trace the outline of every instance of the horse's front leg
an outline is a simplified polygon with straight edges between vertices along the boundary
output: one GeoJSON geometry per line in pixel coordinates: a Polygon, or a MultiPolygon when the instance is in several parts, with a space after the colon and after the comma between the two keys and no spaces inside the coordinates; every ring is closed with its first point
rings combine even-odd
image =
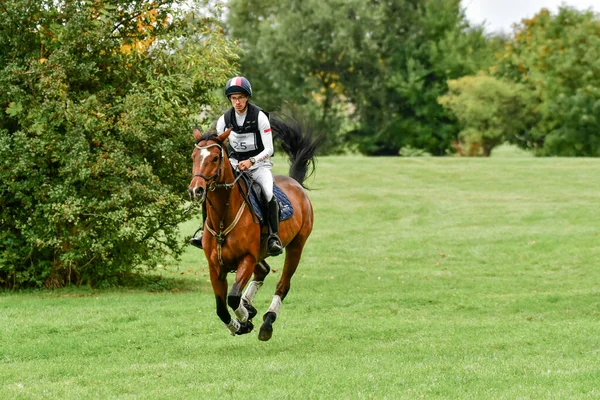
{"type": "Polygon", "coordinates": [[[256,259],[253,255],[248,255],[242,259],[242,260],[238,266],[234,283],[227,297],[227,303],[233,310],[238,319],[241,324],[240,328],[237,334],[243,334],[252,332],[253,327],[251,319],[256,313],[255,309],[251,316],[242,299],[242,291],[253,274],[256,263],[256,259]]]}
{"type": "Polygon", "coordinates": [[[231,318],[231,316],[227,308],[226,298],[227,288],[227,283],[226,274],[221,272],[216,268],[210,267],[210,278],[216,300],[216,312],[218,316],[226,326],[232,335],[237,334],[241,327],[240,322],[231,318]]]}

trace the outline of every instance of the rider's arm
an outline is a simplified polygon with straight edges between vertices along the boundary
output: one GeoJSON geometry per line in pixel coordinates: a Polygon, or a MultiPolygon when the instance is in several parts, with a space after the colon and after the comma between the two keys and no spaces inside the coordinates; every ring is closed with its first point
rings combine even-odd
{"type": "Polygon", "coordinates": [[[271,128],[270,123],[268,118],[264,112],[260,111],[258,118],[258,124],[259,130],[264,148],[264,150],[254,157],[257,163],[268,159],[273,153],[273,142],[271,128]]]}

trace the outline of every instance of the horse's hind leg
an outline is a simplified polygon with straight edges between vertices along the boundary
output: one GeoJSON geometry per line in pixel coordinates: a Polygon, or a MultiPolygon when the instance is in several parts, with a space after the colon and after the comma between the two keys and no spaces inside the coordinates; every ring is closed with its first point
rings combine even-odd
{"type": "Polygon", "coordinates": [[[266,341],[270,339],[272,335],[273,329],[272,325],[278,316],[281,303],[286,296],[290,288],[290,282],[292,277],[296,270],[300,260],[303,247],[305,240],[294,240],[286,249],[286,253],[284,265],[281,277],[277,285],[273,299],[269,308],[263,317],[264,321],[260,329],[258,338],[262,341],[266,341]]]}
{"type": "Polygon", "coordinates": [[[253,300],[256,294],[263,284],[266,277],[270,271],[270,266],[263,260],[256,265],[254,273],[254,279],[250,282],[246,288],[242,297],[242,303],[248,311],[249,315],[248,319],[252,319],[256,316],[257,312],[256,308],[252,304],[253,300]]]}

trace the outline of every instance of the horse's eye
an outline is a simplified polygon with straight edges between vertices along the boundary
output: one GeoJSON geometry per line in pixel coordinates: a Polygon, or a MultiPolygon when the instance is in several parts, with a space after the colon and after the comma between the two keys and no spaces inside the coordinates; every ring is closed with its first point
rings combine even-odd
{"type": "Polygon", "coordinates": [[[212,161],[214,162],[212,163],[216,163],[219,159],[219,157],[217,156],[215,156],[212,161]]]}

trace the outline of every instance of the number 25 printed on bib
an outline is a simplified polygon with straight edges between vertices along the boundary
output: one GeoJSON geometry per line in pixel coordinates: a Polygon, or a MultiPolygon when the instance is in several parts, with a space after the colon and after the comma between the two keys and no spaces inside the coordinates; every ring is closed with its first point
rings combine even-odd
{"type": "Polygon", "coordinates": [[[255,140],[254,133],[249,135],[244,135],[240,137],[229,138],[229,142],[233,149],[237,152],[245,152],[252,151],[257,149],[257,145],[255,140]]]}

